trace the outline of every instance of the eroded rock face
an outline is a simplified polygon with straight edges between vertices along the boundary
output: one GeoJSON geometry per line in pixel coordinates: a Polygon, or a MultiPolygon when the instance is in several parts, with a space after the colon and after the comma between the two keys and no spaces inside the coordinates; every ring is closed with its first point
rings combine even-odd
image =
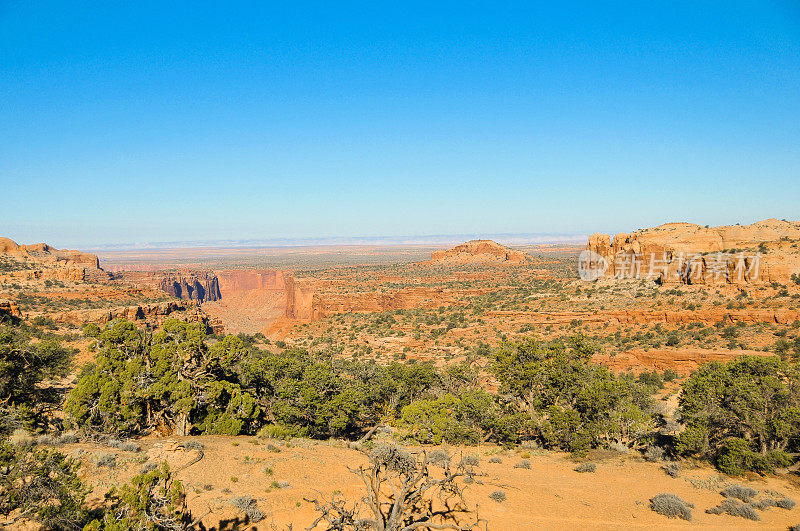
{"type": "Polygon", "coordinates": [[[743,226],[705,227],[689,223],[670,223],[652,228],[614,235],[613,242],[609,235],[596,233],[589,237],[587,249],[605,259],[605,278],[648,278],[664,283],[705,284],[718,283],[785,282],[800,271],[800,223],[770,219],[743,226]]]}
{"type": "Polygon", "coordinates": [[[171,273],[162,278],[159,284],[159,288],[163,291],[172,296],[182,300],[193,300],[201,302],[215,301],[221,299],[221,294],[218,279],[216,275],[209,273],[191,273],[187,274],[175,273],[171,273]]]}
{"type": "Polygon", "coordinates": [[[21,313],[19,307],[14,301],[0,300],[0,322],[2,322],[4,318],[21,318],[21,313]]]}
{"type": "Polygon", "coordinates": [[[524,262],[527,256],[526,253],[510,249],[490,240],[474,240],[458,245],[450,249],[434,251],[431,256],[431,262],[460,263],[482,263],[487,261],[508,264],[518,264],[524,262]]]}
{"type": "Polygon", "coordinates": [[[27,262],[42,263],[51,263],[71,267],[78,267],[94,269],[99,269],[99,261],[96,255],[79,251],[71,250],[61,250],[54,248],[47,244],[43,243],[28,245],[19,245],[11,239],[5,238],[0,238],[0,255],[5,255],[14,259],[27,262]]]}
{"type": "Polygon", "coordinates": [[[157,324],[161,324],[167,318],[179,313],[189,321],[208,322],[196,305],[172,301],[157,303],[100,309],[75,310],[60,312],[55,312],[49,315],[52,320],[58,323],[80,326],[87,323],[93,323],[101,325],[117,320],[140,321],[146,321],[157,324]]]}

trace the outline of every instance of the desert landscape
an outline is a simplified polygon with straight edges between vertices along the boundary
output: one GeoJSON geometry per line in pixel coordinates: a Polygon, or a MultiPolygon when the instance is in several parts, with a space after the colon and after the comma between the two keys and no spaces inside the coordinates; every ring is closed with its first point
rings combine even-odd
{"type": "MultiPolygon", "coordinates": [[[[726,440],[701,428],[706,443],[696,446],[687,385],[701,386],[703,371],[728,367],[762,379],[775,370],[786,389],[758,407],[781,407],[772,414],[791,424],[799,395],[793,384],[793,360],[800,355],[800,222],[769,220],[743,226],[707,227],[674,223],[614,236],[591,235],[584,246],[544,245],[510,248],[488,240],[470,241],[420,257],[416,251],[374,249],[366,263],[331,266],[314,262],[334,251],[309,248],[294,267],[254,267],[248,250],[207,257],[200,248],[178,264],[160,251],[115,263],[88,253],[2,240],[0,296],[6,359],[56,343],[71,363],[49,372],[42,367],[28,393],[44,393],[41,410],[13,413],[15,394],[8,395],[4,425],[11,445],[29,452],[56,451],[75,464],[75,479],[87,488],[81,512],[115,511],[87,529],[110,525],[124,502],[110,494],[139,484],[166,462],[169,472],[151,479],[156,500],[158,481],[180,486],[180,504],[125,511],[159,528],[160,519],[204,529],[349,529],[370,513],[358,469],[387,475],[379,494],[396,500],[387,483],[408,478],[375,456],[389,448],[402,453],[429,478],[454,474],[446,491],[458,500],[451,515],[430,507],[430,523],[463,529],[678,528],[787,528],[798,519],[792,510],[800,483],[792,458],[793,424],[763,449],[741,450],[730,464],[726,440]],[[579,424],[559,420],[555,410],[529,395],[527,377],[576,402],[566,406],[579,424]],[[610,403],[594,413],[581,408],[573,385],[588,385],[598,377],[610,403]],[[580,277],[587,251],[606,260],[604,273],[587,282],[580,277]],[[677,495],[687,513],[657,508],[657,494],[677,495]],[[734,262],[739,253],[760,261],[758,270],[738,276],[734,262]],[[139,389],[101,383],[108,377],[143,380],[139,389]],[[547,379],[550,371],[576,371],[573,383],[547,379]],[[701,265],[682,275],[680,256],[700,258],[701,265]],[[619,264],[636,263],[640,273],[631,279],[619,273],[619,264]],[[661,272],[649,271],[657,253],[668,255],[661,272]],[[172,358],[167,366],[142,372],[141,357],[149,364],[172,358]],[[309,369],[328,374],[316,381],[309,369]]],[[[7,526],[36,529],[43,515],[19,509],[8,513],[7,526]]],[[[22,379],[5,379],[6,393],[21,393],[22,379]]],[[[408,516],[426,514],[422,505],[409,510],[408,516]]],[[[728,415],[745,415],[738,405],[728,415]]]]}
{"type": "Polygon", "coordinates": [[[673,2],[192,2],[0,2],[0,531],[451,531],[732,529],[800,531],[800,11],[797,0],[673,2]]]}

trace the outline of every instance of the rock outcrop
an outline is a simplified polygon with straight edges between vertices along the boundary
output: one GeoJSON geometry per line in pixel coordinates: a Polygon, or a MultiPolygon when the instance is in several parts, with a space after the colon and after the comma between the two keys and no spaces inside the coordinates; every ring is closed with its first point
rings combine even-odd
{"type": "Polygon", "coordinates": [[[587,245],[587,260],[592,260],[592,267],[600,271],[600,278],[649,278],[660,283],[706,284],[717,283],[786,282],[795,274],[800,273],[800,223],[770,219],[747,225],[705,227],[689,223],[669,223],[653,228],[618,234],[612,239],[609,235],[596,233],[590,236],[587,245]]]}
{"type": "Polygon", "coordinates": [[[0,300],[0,322],[2,322],[6,319],[16,319],[21,317],[21,313],[18,305],[13,301],[4,300],[0,300]]]}
{"type": "Polygon", "coordinates": [[[174,297],[183,300],[192,300],[200,302],[207,302],[219,300],[221,295],[218,279],[216,275],[208,273],[191,273],[187,274],[175,273],[170,273],[163,277],[158,285],[161,290],[174,297]]]}
{"type": "Polygon", "coordinates": [[[0,262],[5,262],[11,276],[25,280],[39,281],[70,281],[79,282],[85,280],[104,280],[108,278],[108,274],[99,267],[99,261],[97,255],[73,250],[60,250],[44,243],[29,245],[19,245],[9,238],[0,238],[0,262]]]}
{"type": "Polygon", "coordinates": [[[19,245],[12,240],[5,238],[0,238],[0,254],[21,261],[31,262],[52,263],[72,267],[79,267],[93,269],[99,269],[99,260],[96,255],[79,251],[71,250],[61,250],[54,248],[47,244],[43,243],[28,245],[19,245]]]}
{"type": "Polygon", "coordinates": [[[76,326],[80,326],[87,323],[93,323],[101,325],[117,320],[140,321],[146,321],[153,324],[160,324],[169,317],[175,317],[178,313],[187,320],[208,323],[208,319],[203,315],[198,306],[193,303],[186,304],[176,301],[165,302],[128,306],[124,306],[102,309],[75,310],[60,312],[54,312],[47,315],[55,322],[76,326]]]}
{"type": "Polygon", "coordinates": [[[490,240],[473,240],[468,242],[458,245],[450,249],[434,251],[431,256],[431,262],[436,263],[445,263],[460,264],[494,262],[505,264],[519,264],[525,261],[527,257],[526,253],[510,249],[490,240]]]}

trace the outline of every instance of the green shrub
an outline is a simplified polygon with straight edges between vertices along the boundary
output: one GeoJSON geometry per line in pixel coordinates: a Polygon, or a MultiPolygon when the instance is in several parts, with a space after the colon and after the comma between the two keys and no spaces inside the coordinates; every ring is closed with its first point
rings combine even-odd
{"type": "Polygon", "coordinates": [[[33,519],[46,528],[55,529],[68,529],[82,526],[88,514],[83,504],[89,490],[78,476],[79,463],[54,449],[25,446],[14,446],[0,441],[0,512],[5,517],[16,510],[20,516],[33,519]]]}

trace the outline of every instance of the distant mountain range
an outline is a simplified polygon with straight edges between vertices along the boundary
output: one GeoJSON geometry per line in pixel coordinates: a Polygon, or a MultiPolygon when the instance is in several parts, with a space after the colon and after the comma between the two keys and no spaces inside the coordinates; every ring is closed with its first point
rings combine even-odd
{"type": "Polygon", "coordinates": [[[570,244],[584,244],[588,234],[553,234],[533,233],[479,234],[468,234],[393,236],[334,237],[312,238],[275,238],[232,240],[211,240],[127,243],[99,245],[84,247],[91,251],[138,250],[188,248],[243,248],[288,247],[340,246],[429,246],[452,245],[472,240],[483,239],[490,239],[505,245],[570,244]]]}

